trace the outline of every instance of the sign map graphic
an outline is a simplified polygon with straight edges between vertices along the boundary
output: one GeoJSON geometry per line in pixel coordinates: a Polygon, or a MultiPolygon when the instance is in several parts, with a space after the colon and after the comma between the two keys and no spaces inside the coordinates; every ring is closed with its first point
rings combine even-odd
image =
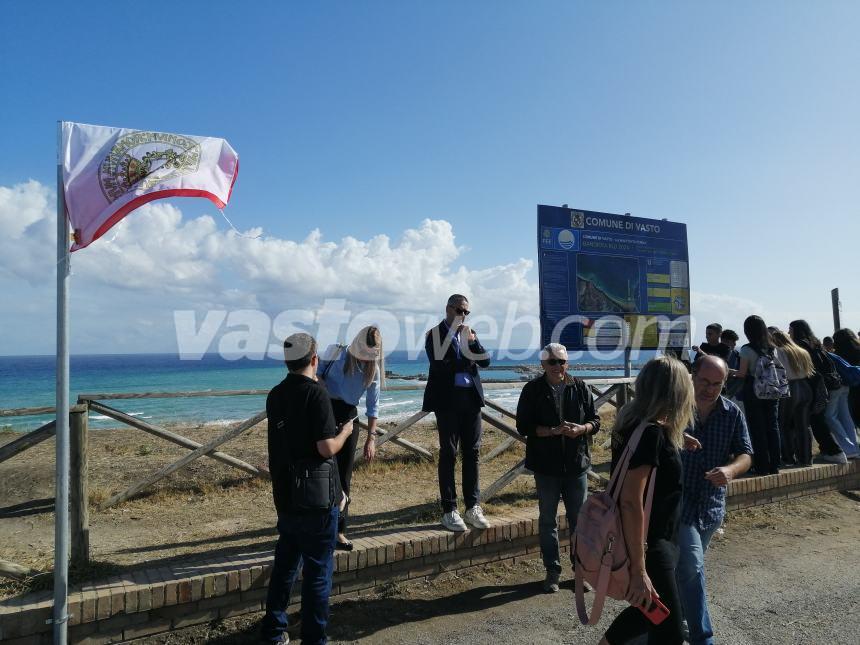
{"type": "Polygon", "coordinates": [[[686,224],[562,207],[539,205],[537,209],[540,303],[541,343],[560,342],[570,350],[603,349],[625,347],[648,349],[689,347],[690,292],[686,224]]]}

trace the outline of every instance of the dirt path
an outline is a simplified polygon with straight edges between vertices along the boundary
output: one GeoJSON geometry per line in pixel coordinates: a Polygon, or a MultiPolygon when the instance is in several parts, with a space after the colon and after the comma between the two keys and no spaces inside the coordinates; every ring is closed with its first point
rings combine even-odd
{"type": "MultiPolygon", "coordinates": [[[[730,514],[724,535],[715,537],[707,562],[712,618],[721,644],[857,643],[860,626],[860,497],[854,492],[821,495],[730,514]]],[[[491,565],[458,577],[447,573],[432,581],[392,586],[375,596],[334,604],[329,634],[334,643],[474,644],[527,643],[597,643],[601,634],[621,608],[621,603],[609,602],[599,626],[583,628],[576,618],[570,586],[555,595],[542,594],[538,583],[543,571],[537,559],[514,565],[491,565]]],[[[256,635],[258,615],[198,627],[147,640],[151,643],[178,645],[207,642],[223,645],[251,642],[256,635]]]]}

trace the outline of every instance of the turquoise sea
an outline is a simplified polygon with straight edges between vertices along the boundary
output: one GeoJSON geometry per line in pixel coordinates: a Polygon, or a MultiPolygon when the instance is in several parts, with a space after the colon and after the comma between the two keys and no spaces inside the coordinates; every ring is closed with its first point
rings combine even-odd
{"type": "MultiPolygon", "coordinates": [[[[206,355],[202,360],[182,360],[174,354],[135,354],[131,355],[78,355],[71,358],[71,402],[75,402],[79,394],[138,392],[213,391],[221,390],[270,389],[285,376],[285,368],[282,362],[271,359],[253,360],[245,358],[230,361],[219,355],[206,355]]],[[[264,409],[266,396],[222,397],[118,400],[107,402],[111,406],[155,424],[194,423],[221,425],[247,418],[264,409]]],[[[0,357],[0,409],[53,406],[55,399],[55,358],[51,356],[21,356],[17,357],[0,357]]],[[[420,409],[423,392],[418,389],[409,391],[384,391],[381,398],[380,421],[396,421],[409,416],[420,409]]],[[[427,359],[409,360],[406,353],[394,351],[386,359],[386,370],[404,376],[426,374],[428,367],[427,359]]],[[[0,424],[22,432],[33,429],[52,419],[51,415],[20,417],[0,417],[0,424]]],[[[515,407],[520,388],[512,387],[493,391],[492,398],[503,405],[515,407]]],[[[524,376],[515,370],[493,370],[482,373],[485,379],[520,381],[524,376]]],[[[91,428],[117,427],[117,422],[93,412],[90,417],[91,428]]],[[[619,369],[582,370],[575,372],[581,376],[618,376],[624,373],[619,369]]],[[[539,363],[535,352],[530,359],[493,361],[497,367],[539,363]]],[[[388,379],[387,383],[393,385],[416,385],[414,380],[388,379]]],[[[579,360],[582,365],[599,363],[591,358],[579,360]]],[[[359,411],[363,416],[364,408],[360,404],[359,411]]]]}

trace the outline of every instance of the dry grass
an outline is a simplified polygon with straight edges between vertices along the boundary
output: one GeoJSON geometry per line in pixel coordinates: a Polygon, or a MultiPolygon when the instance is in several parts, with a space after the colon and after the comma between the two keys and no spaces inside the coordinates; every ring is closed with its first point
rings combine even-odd
{"type": "MultiPolygon", "coordinates": [[[[100,509],[106,500],[156,470],[187,454],[187,450],[126,427],[91,431],[89,451],[90,536],[92,557],[106,567],[164,561],[200,552],[270,547],[274,537],[275,518],[269,482],[249,476],[211,459],[202,458],[115,508],[100,509]]],[[[439,520],[437,469],[438,439],[434,423],[422,423],[407,430],[403,437],[429,450],[435,457],[431,463],[390,442],[381,447],[373,463],[358,462],[353,479],[350,536],[359,537],[411,526],[434,526],[439,520]]],[[[53,551],[54,441],[47,441],[0,465],[0,551],[5,558],[42,571],[50,569],[53,551]]],[[[482,502],[488,515],[503,515],[508,508],[532,507],[536,502],[532,477],[519,477],[496,498],[482,502]]],[[[265,423],[226,444],[222,450],[257,466],[266,464],[265,423]]],[[[489,463],[481,465],[481,481],[484,488],[524,457],[523,445],[518,443],[489,463]]],[[[204,426],[176,427],[172,430],[203,444],[224,431],[222,427],[204,426]]],[[[482,454],[484,456],[508,436],[485,424],[482,454]]],[[[0,584],[0,596],[44,583],[38,577],[31,582],[0,584]]],[[[607,461],[609,452],[602,447],[607,435],[601,433],[592,446],[595,464],[607,461]]],[[[611,427],[615,409],[607,405],[601,410],[604,428],[611,427]]],[[[0,435],[0,446],[19,435],[4,433],[0,435]]]]}

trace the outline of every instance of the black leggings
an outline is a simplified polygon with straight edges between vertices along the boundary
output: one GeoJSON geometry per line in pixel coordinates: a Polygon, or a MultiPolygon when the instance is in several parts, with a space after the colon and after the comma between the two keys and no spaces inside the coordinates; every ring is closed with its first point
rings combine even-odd
{"type": "Polygon", "coordinates": [[[786,463],[798,463],[805,466],[811,465],[812,459],[812,436],[810,432],[810,413],[813,395],[808,379],[789,380],[790,390],[790,397],[779,400],[779,422],[782,439],[782,448],[781,453],[782,461],[786,463]]]}
{"type": "Polygon", "coordinates": [[[653,545],[649,545],[645,559],[646,571],[661,600],[670,612],[668,617],[659,625],[654,625],[638,608],[630,606],[623,610],[614,620],[604,636],[611,645],[620,645],[647,633],[649,645],[671,645],[683,643],[682,620],[682,610],[677,587],[675,570],[677,562],[677,547],[670,542],[659,541],[653,545]]]}
{"type": "MultiPolygon", "coordinates": [[[[343,492],[350,498],[346,506],[339,515],[338,522],[338,533],[345,533],[350,501],[351,479],[355,462],[355,455],[360,429],[355,422],[352,433],[336,456],[337,463],[343,492]]],[[[339,399],[332,399],[332,405],[335,415],[335,422],[339,425],[357,416],[357,410],[355,406],[350,405],[339,399]]]]}
{"type": "Polygon", "coordinates": [[[760,399],[755,395],[752,384],[752,379],[748,379],[744,389],[744,403],[749,432],[753,450],[753,465],[757,475],[765,475],[778,473],[781,456],[781,437],[778,422],[778,400],[772,400],[760,399]]]}

